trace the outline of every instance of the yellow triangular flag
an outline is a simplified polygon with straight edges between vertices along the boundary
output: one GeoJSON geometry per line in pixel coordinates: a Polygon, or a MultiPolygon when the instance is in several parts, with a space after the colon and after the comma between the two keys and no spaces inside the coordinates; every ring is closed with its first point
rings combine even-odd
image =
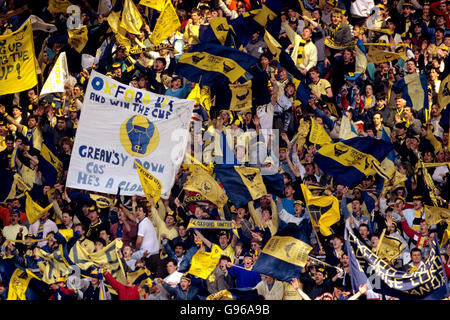
{"type": "Polygon", "coordinates": [[[129,32],[133,34],[140,34],[141,32],[140,30],[143,24],[143,21],[140,13],[136,6],[134,4],[132,0],[125,0],[124,3],[122,13],[122,17],[120,25],[129,32]]]}
{"type": "Polygon", "coordinates": [[[32,200],[31,196],[30,196],[27,191],[26,195],[25,212],[26,210],[27,219],[30,225],[37,221],[39,219],[47,212],[53,207],[53,203],[50,203],[47,207],[43,208],[38,204],[32,200]]]}
{"type": "Polygon", "coordinates": [[[164,1],[162,0],[142,0],[138,3],[141,5],[143,5],[154,9],[158,11],[162,11],[164,7],[164,1]]]}
{"type": "Polygon", "coordinates": [[[141,165],[136,161],[135,162],[136,168],[138,172],[142,187],[148,201],[152,199],[155,204],[157,203],[161,195],[162,184],[157,178],[152,175],[141,165]]]}
{"type": "Polygon", "coordinates": [[[166,0],[163,11],[162,10],[161,14],[158,19],[154,29],[150,37],[150,39],[155,46],[157,46],[162,42],[172,35],[181,25],[180,21],[171,0],[166,0]]]}
{"type": "Polygon", "coordinates": [[[87,26],[83,25],[82,27],[74,29],[69,29],[67,30],[69,37],[68,42],[79,54],[83,50],[88,40],[88,31],[87,26]]]}

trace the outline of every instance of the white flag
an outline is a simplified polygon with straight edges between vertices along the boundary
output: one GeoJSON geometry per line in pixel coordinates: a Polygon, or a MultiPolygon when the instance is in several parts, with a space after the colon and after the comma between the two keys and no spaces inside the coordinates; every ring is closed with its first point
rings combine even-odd
{"type": "Polygon", "coordinates": [[[122,195],[144,195],[138,173],[135,164],[135,160],[157,179],[161,182],[162,186],[161,194],[169,193],[174,183],[176,175],[184,157],[189,137],[189,127],[194,101],[161,95],[123,84],[95,71],[92,70],[83,103],[83,107],[74,143],[73,151],[68,172],[67,186],[72,188],[95,191],[110,194],[116,194],[120,186],[122,195]]]}
{"type": "Polygon", "coordinates": [[[68,70],[66,54],[65,52],[61,52],[59,56],[48,77],[45,82],[40,94],[39,97],[52,93],[61,92],[65,92],[64,85],[68,78],[68,70]]]}
{"type": "Polygon", "coordinates": [[[47,23],[37,16],[33,15],[30,15],[30,16],[25,23],[29,20],[31,21],[33,31],[37,31],[37,30],[51,33],[57,31],[57,27],[55,25],[47,23]]]}

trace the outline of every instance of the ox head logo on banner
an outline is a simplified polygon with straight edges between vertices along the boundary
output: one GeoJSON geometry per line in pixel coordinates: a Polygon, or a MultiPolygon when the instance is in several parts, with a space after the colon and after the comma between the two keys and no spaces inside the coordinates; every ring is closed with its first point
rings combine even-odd
{"type": "Polygon", "coordinates": [[[159,143],[159,136],[158,131],[155,125],[145,117],[140,115],[134,115],[123,122],[121,126],[120,135],[121,142],[126,151],[133,156],[142,157],[146,156],[155,150],[159,143]]]}

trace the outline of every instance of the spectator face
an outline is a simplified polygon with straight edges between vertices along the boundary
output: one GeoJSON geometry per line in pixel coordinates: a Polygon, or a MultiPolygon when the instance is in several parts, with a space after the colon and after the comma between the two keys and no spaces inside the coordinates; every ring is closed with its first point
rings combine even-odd
{"type": "Polygon", "coordinates": [[[310,71],[310,75],[312,82],[317,83],[315,82],[319,81],[320,77],[319,79],[319,73],[318,73],[315,71],[310,71]]]}
{"type": "Polygon", "coordinates": [[[224,273],[226,270],[227,264],[227,260],[223,259],[222,258],[219,262],[219,267],[224,273]]]}
{"type": "Polygon", "coordinates": [[[22,111],[18,108],[14,107],[12,110],[13,118],[15,118],[15,119],[21,116],[22,115],[22,111]]]}
{"type": "Polygon", "coordinates": [[[295,204],[294,207],[294,211],[296,215],[301,215],[303,211],[304,206],[301,204],[295,204]]]}
{"type": "Polygon", "coordinates": [[[308,28],[304,28],[302,32],[302,38],[307,41],[311,38],[311,30],[308,28]]]}
{"type": "Polygon", "coordinates": [[[110,237],[108,233],[104,230],[100,231],[100,235],[99,233],[100,238],[104,239],[106,242],[107,243],[108,243],[110,239],[109,239],[110,237]]]}
{"type": "Polygon", "coordinates": [[[179,90],[177,89],[181,88],[182,84],[181,79],[176,79],[176,80],[172,82],[172,89],[175,90],[179,90]]]}
{"type": "Polygon", "coordinates": [[[89,214],[89,218],[92,224],[93,223],[94,223],[98,221],[99,217],[98,213],[96,212],[98,211],[91,211],[89,214]]]}
{"type": "Polygon", "coordinates": [[[98,241],[96,241],[94,245],[95,251],[96,252],[101,251],[104,247],[102,243],[98,241]]]}
{"type": "Polygon", "coordinates": [[[34,117],[30,117],[28,120],[28,126],[31,130],[32,129],[36,126],[36,119],[34,117]]]}
{"type": "Polygon", "coordinates": [[[378,246],[379,238],[375,236],[372,236],[371,239],[371,244],[372,248],[376,248],[378,246]]]}
{"type": "Polygon", "coordinates": [[[365,89],[365,95],[368,96],[372,96],[373,94],[373,89],[371,85],[367,85],[365,89]]]}
{"type": "Polygon", "coordinates": [[[77,86],[76,85],[73,89],[73,97],[76,98],[80,97],[81,95],[81,91],[79,87],[77,86]]]}
{"type": "Polygon", "coordinates": [[[323,273],[321,272],[316,271],[314,275],[315,279],[315,283],[318,285],[322,284],[325,278],[324,277],[323,273]]]}
{"type": "Polygon", "coordinates": [[[188,290],[190,285],[190,281],[189,281],[185,279],[181,279],[180,282],[180,286],[183,291],[184,291],[188,290]]]}
{"type": "Polygon", "coordinates": [[[422,201],[420,200],[413,200],[413,205],[415,210],[419,210],[422,209],[422,201]]]}
{"type": "Polygon", "coordinates": [[[360,209],[361,205],[359,201],[353,201],[352,204],[352,211],[355,213],[359,213],[360,211],[360,209]]]}
{"type": "Polygon", "coordinates": [[[128,245],[127,245],[123,247],[123,253],[124,257],[129,258],[127,257],[131,257],[132,253],[133,253],[132,248],[128,245]]]}
{"type": "Polygon", "coordinates": [[[183,247],[181,246],[176,246],[174,251],[177,258],[181,257],[182,255],[183,257],[184,252],[185,252],[183,247]]]}
{"type": "Polygon", "coordinates": [[[179,236],[184,237],[186,236],[186,229],[185,227],[181,225],[181,226],[178,227],[178,232],[179,236]]]}
{"type": "Polygon", "coordinates": [[[341,15],[337,14],[332,14],[332,19],[331,17],[332,24],[336,26],[337,25],[342,21],[342,19],[341,15]]]}
{"type": "Polygon", "coordinates": [[[294,188],[293,190],[292,186],[289,186],[285,187],[285,195],[286,197],[290,197],[293,196],[294,192],[294,188]]]}
{"type": "Polygon", "coordinates": [[[171,261],[167,263],[166,268],[168,273],[170,274],[174,273],[177,269],[177,267],[178,266],[174,265],[175,264],[171,261]]]}
{"type": "Polygon", "coordinates": [[[422,255],[420,251],[415,251],[411,253],[411,258],[412,262],[417,264],[418,262],[419,264],[422,259],[422,255]]]}
{"type": "Polygon", "coordinates": [[[376,127],[377,127],[381,126],[382,122],[382,118],[380,114],[375,114],[373,117],[373,121],[376,127]]]}
{"type": "Polygon", "coordinates": [[[404,6],[403,9],[403,15],[405,18],[410,16],[411,12],[411,7],[409,6],[404,6]]]}
{"type": "Polygon", "coordinates": [[[11,213],[10,218],[10,224],[12,225],[16,225],[18,223],[19,219],[19,217],[17,213],[11,213]]]}
{"type": "Polygon", "coordinates": [[[425,221],[424,221],[420,223],[420,233],[422,234],[426,234],[428,230],[428,227],[425,221]]]}
{"type": "Polygon", "coordinates": [[[369,233],[369,232],[366,226],[360,226],[359,231],[360,235],[364,238],[362,239],[366,239],[369,233]]]}
{"type": "Polygon", "coordinates": [[[66,126],[66,123],[64,119],[58,119],[57,122],[57,126],[58,130],[64,130],[66,126]]]}
{"type": "Polygon", "coordinates": [[[342,241],[341,240],[341,239],[336,237],[336,238],[333,239],[333,248],[336,249],[341,249],[343,245],[342,241]]]}
{"type": "Polygon", "coordinates": [[[173,216],[169,216],[169,214],[165,219],[166,226],[169,227],[173,226],[175,224],[175,220],[173,216]]]}
{"type": "Polygon", "coordinates": [[[219,239],[219,243],[222,248],[225,248],[228,244],[228,240],[227,235],[220,235],[219,239]]]}
{"type": "Polygon", "coordinates": [[[408,73],[412,73],[416,72],[416,66],[414,62],[412,61],[408,61],[407,64],[407,71],[408,73]]]}
{"type": "Polygon", "coordinates": [[[136,212],[136,217],[137,217],[139,221],[143,220],[145,217],[146,216],[143,208],[141,207],[137,207],[136,212]]]}
{"type": "Polygon", "coordinates": [[[243,261],[244,267],[248,269],[249,268],[251,267],[253,263],[253,259],[249,257],[245,257],[243,261]]]}
{"type": "Polygon", "coordinates": [[[72,222],[72,217],[66,212],[65,211],[62,215],[62,219],[63,223],[65,226],[69,226],[72,222]]]}
{"type": "Polygon", "coordinates": [[[164,69],[164,65],[162,61],[158,60],[156,60],[155,63],[155,70],[158,72],[162,72],[164,69]]]}

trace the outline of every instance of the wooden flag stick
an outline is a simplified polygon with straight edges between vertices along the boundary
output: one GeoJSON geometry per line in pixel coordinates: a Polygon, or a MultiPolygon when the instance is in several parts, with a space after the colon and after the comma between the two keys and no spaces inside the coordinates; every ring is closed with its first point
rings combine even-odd
{"type": "Polygon", "coordinates": [[[308,258],[314,261],[330,267],[335,268],[340,272],[344,271],[340,268],[336,266],[334,266],[320,260],[310,256],[308,256],[308,258]]]}

